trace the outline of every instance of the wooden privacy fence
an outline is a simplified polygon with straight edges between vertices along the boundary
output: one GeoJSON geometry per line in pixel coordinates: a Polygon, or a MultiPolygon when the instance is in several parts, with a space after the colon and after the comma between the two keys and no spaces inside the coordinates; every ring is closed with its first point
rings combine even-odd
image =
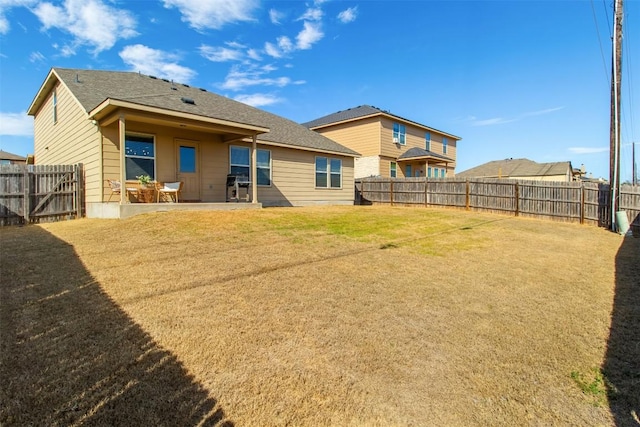
{"type": "Polygon", "coordinates": [[[0,165],[0,226],[9,225],[24,224],[78,218],[82,216],[84,208],[83,193],[84,195],[82,164],[75,165],[0,165]]]}
{"type": "MultiPolygon", "coordinates": [[[[356,181],[356,204],[378,203],[396,205],[444,206],[473,210],[510,213],[514,215],[560,219],[575,222],[595,224],[601,226],[609,226],[611,220],[610,209],[610,188],[608,184],[585,182],[555,182],[501,179],[464,179],[460,178],[438,179],[412,178],[367,178],[356,181]]],[[[622,185],[619,197],[619,208],[626,211],[631,225],[640,228],[640,186],[622,185]]]]}

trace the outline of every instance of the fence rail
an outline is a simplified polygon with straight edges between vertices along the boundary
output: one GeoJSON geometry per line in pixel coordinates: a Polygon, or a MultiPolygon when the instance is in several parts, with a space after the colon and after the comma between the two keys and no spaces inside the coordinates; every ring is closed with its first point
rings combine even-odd
{"type": "Polygon", "coordinates": [[[81,217],[84,209],[83,193],[82,164],[75,165],[0,165],[0,226],[64,220],[81,217]]]}
{"type": "MultiPolygon", "coordinates": [[[[509,213],[518,216],[549,218],[584,223],[607,227],[611,223],[610,202],[610,188],[608,184],[585,182],[555,182],[497,179],[463,179],[459,178],[439,179],[411,178],[367,178],[356,181],[356,204],[371,204],[375,203],[397,205],[444,206],[462,208],[469,210],[509,213]]],[[[622,185],[619,197],[619,209],[626,211],[630,224],[635,228],[640,228],[640,186],[622,185]]]]}

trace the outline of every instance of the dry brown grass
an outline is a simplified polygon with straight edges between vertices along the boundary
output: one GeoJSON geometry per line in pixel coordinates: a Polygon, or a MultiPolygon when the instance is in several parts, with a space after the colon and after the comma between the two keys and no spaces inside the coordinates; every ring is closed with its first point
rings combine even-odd
{"type": "MultiPolygon", "coordinates": [[[[638,382],[624,373],[638,369],[639,327],[622,328],[617,346],[607,348],[616,289],[627,289],[625,298],[636,298],[640,242],[592,227],[454,211],[380,207],[325,207],[225,212],[158,213],[121,221],[85,220],[0,230],[2,270],[0,321],[2,351],[0,424],[84,425],[136,424],[157,425],[607,425],[633,422],[638,382]],[[592,392],[590,374],[602,370],[610,382],[592,392]]],[[[619,324],[640,326],[635,309],[619,324]]]]}

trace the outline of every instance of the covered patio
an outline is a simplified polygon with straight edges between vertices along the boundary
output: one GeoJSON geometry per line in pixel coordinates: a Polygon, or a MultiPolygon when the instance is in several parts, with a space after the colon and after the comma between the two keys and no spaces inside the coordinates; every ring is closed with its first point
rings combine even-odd
{"type": "Polygon", "coordinates": [[[445,178],[447,173],[449,164],[455,163],[454,160],[445,156],[428,151],[421,148],[414,147],[409,149],[398,157],[397,162],[401,166],[406,177],[445,178]]]}

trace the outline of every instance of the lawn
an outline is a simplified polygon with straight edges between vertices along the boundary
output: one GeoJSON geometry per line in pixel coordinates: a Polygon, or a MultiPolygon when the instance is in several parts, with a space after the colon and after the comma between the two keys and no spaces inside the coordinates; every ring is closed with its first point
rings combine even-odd
{"type": "Polygon", "coordinates": [[[634,425],[640,412],[640,239],[626,238],[596,227],[450,210],[372,206],[265,209],[253,211],[156,213],[123,220],[83,220],[0,229],[1,282],[0,287],[0,425],[293,425],[297,426],[540,425],[634,425]]]}

